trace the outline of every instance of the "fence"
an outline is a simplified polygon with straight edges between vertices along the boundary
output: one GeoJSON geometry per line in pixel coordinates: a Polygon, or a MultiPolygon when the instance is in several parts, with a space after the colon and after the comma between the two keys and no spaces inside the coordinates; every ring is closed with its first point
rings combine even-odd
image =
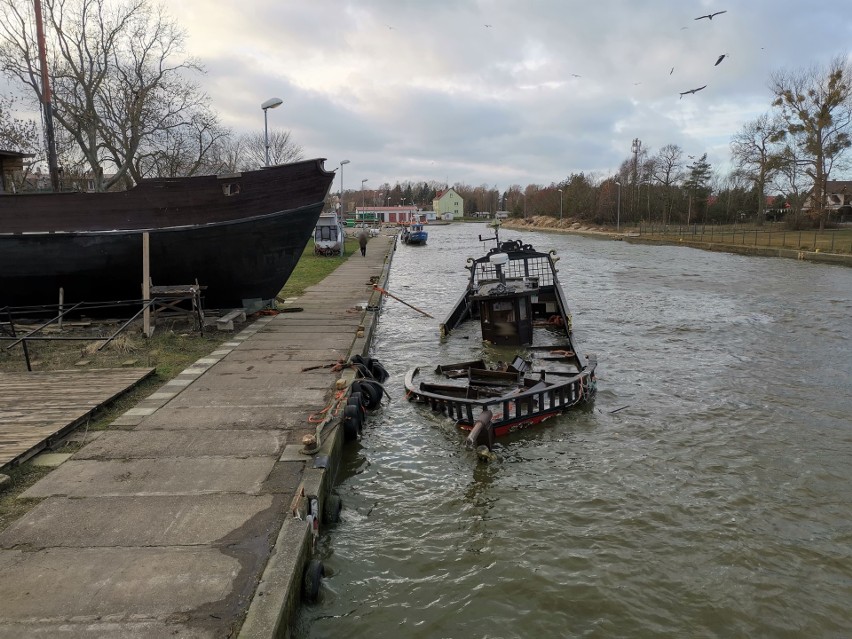
{"type": "Polygon", "coordinates": [[[759,246],[778,248],[786,248],[803,251],[816,251],[833,253],[852,254],[852,229],[846,228],[818,230],[792,230],[770,226],[756,227],[752,226],[708,225],[660,225],[642,224],[639,228],[640,236],[651,238],[670,239],[732,245],[759,246]]]}

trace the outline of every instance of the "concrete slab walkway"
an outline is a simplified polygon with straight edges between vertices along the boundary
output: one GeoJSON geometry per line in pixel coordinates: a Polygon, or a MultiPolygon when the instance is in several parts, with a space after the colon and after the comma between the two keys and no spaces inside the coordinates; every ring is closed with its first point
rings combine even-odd
{"type": "Polygon", "coordinates": [[[317,430],[307,417],[331,404],[340,374],[325,368],[303,371],[366,351],[377,299],[369,284],[385,282],[396,237],[382,236],[370,239],[366,258],[357,253],[296,302],[304,311],[263,317],[116,420],[114,426],[20,496],[43,500],[0,535],[0,637],[261,637],[283,632],[298,598],[302,567],[310,552],[312,535],[304,519],[306,496],[322,497],[333,477],[334,458],[339,454],[339,429],[333,427],[318,456],[300,455],[302,437],[317,430]]]}

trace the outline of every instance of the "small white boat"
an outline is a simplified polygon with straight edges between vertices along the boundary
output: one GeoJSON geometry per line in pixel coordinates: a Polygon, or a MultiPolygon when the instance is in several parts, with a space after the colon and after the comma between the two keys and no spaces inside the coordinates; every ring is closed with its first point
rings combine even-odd
{"type": "Polygon", "coordinates": [[[319,218],[314,231],[314,250],[316,255],[335,256],[343,256],[345,235],[343,225],[340,219],[336,213],[332,212],[330,213],[323,213],[319,218]]]}

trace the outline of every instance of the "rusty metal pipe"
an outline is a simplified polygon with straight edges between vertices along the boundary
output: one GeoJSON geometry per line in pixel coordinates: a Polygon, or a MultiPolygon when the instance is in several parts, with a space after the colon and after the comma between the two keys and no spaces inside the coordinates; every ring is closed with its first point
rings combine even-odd
{"type": "Polygon", "coordinates": [[[476,447],[476,443],[482,430],[490,426],[493,415],[491,411],[486,409],[481,412],[477,418],[472,429],[465,442],[466,447],[469,449],[476,447]]]}

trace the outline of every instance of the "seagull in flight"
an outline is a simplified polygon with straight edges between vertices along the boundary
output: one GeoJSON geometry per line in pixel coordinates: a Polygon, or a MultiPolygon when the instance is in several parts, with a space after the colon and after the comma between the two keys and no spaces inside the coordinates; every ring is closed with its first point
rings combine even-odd
{"type": "Polygon", "coordinates": [[[670,71],[670,75],[672,75],[674,70],[674,67],[672,67],[670,71]]]}
{"type": "Polygon", "coordinates": [[[705,18],[712,20],[713,17],[720,14],[726,13],[726,10],[716,12],[712,13],[695,18],[695,20],[699,20],[705,18]]]}
{"type": "Polygon", "coordinates": [[[726,54],[721,54],[718,58],[714,65],[714,66],[718,66],[725,58],[728,55],[726,54]]]}
{"type": "Polygon", "coordinates": [[[490,24],[485,24],[484,26],[487,28],[491,28],[493,26],[490,24]]]}
{"type": "Polygon", "coordinates": [[[694,94],[699,91],[704,89],[708,85],[703,85],[703,86],[685,91],[684,92],[680,92],[680,98],[681,100],[684,95],[690,94],[694,94]]]}
{"type": "Polygon", "coordinates": [[[582,76],[575,73],[570,73],[571,77],[579,78],[582,77],[582,76]]]}

